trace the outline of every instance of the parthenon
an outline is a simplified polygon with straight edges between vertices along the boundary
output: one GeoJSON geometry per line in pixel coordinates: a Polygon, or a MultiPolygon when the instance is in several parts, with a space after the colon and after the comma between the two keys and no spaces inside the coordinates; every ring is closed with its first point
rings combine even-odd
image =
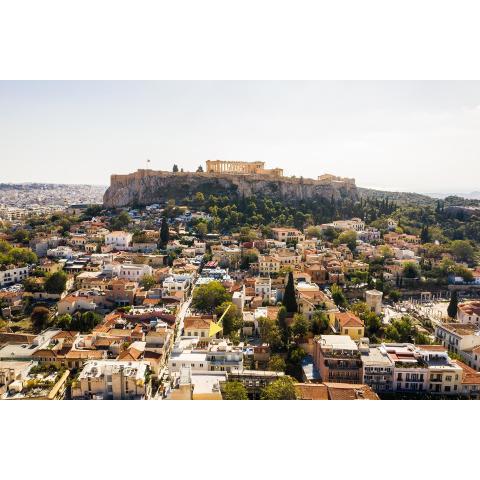
{"type": "Polygon", "coordinates": [[[254,162],[233,161],[211,160],[206,160],[206,169],[207,173],[218,173],[247,174],[268,175],[278,177],[283,177],[283,169],[278,168],[272,169],[264,169],[265,163],[260,161],[254,162]]]}

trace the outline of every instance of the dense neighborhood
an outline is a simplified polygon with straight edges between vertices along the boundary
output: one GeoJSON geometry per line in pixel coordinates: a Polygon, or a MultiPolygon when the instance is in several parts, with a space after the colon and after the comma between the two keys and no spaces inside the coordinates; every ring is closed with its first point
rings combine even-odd
{"type": "MultiPolygon", "coordinates": [[[[350,204],[332,199],[319,208],[306,204],[294,207],[268,198],[246,198],[236,206],[217,194],[198,192],[179,203],[175,201],[122,208],[106,208],[100,204],[82,203],[33,212],[11,207],[0,210],[0,399],[54,399],[255,400],[259,399],[342,400],[480,398],[480,273],[475,226],[480,206],[457,198],[434,202],[431,206],[400,204],[385,199],[369,198],[350,204]]],[[[280,169],[266,170],[258,163],[253,166],[255,175],[282,176],[280,169]]],[[[231,162],[225,167],[219,162],[206,168],[245,168],[231,162]]]]}

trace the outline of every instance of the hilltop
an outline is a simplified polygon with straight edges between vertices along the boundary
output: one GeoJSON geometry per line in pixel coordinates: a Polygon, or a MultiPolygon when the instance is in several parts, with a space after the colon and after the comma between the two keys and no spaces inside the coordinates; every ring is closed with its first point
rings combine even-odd
{"type": "MultiPolygon", "coordinates": [[[[287,177],[276,174],[270,174],[271,171],[258,169],[253,173],[245,173],[240,171],[204,172],[173,172],[146,170],[142,170],[126,175],[112,175],[111,183],[104,196],[103,201],[105,206],[111,208],[129,206],[139,206],[168,201],[172,199],[179,201],[198,192],[205,194],[226,195],[233,201],[237,200],[243,197],[265,196],[294,202],[319,198],[339,200],[348,198],[354,201],[359,199],[356,186],[352,179],[343,179],[332,176],[325,176],[316,180],[303,178],[287,177]]],[[[243,164],[247,162],[236,162],[243,164]]]]}

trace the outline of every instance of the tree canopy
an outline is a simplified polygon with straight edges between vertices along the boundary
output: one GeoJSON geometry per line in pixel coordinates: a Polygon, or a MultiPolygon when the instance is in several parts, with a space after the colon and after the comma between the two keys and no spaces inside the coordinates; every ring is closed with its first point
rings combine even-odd
{"type": "Polygon", "coordinates": [[[217,307],[226,302],[231,301],[231,296],[223,285],[218,281],[213,281],[195,288],[193,293],[192,306],[198,311],[206,313],[213,313],[217,307]]]}
{"type": "Polygon", "coordinates": [[[47,277],[45,284],[45,291],[50,294],[61,294],[65,291],[66,287],[67,280],[67,276],[64,271],[59,271],[53,273],[47,277]]]}
{"type": "Polygon", "coordinates": [[[288,376],[283,376],[274,381],[264,388],[261,392],[261,400],[296,400],[297,398],[294,379],[288,376]]]}
{"type": "Polygon", "coordinates": [[[222,391],[222,398],[225,400],[246,400],[248,399],[246,387],[240,382],[234,381],[229,381],[224,384],[222,391]]]}

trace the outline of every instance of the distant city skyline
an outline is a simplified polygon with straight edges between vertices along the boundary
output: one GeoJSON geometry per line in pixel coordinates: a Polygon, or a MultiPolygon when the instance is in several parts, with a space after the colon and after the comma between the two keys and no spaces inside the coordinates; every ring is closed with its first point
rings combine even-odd
{"type": "Polygon", "coordinates": [[[271,81],[265,82],[178,81],[138,82],[109,81],[89,82],[5,82],[0,82],[0,139],[1,183],[39,182],[108,185],[111,173],[127,173],[147,167],[157,170],[171,170],[173,164],[192,172],[208,159],[265,161],[267,168],[283,167],[285,174],[315,178],[320,174],[327,173],[356,178],[357,185],[363,187],[424,193],[468,193],[479,190],[480,164],[480,81],[345,82],[318,81],[296,82],[271,81]]]}

